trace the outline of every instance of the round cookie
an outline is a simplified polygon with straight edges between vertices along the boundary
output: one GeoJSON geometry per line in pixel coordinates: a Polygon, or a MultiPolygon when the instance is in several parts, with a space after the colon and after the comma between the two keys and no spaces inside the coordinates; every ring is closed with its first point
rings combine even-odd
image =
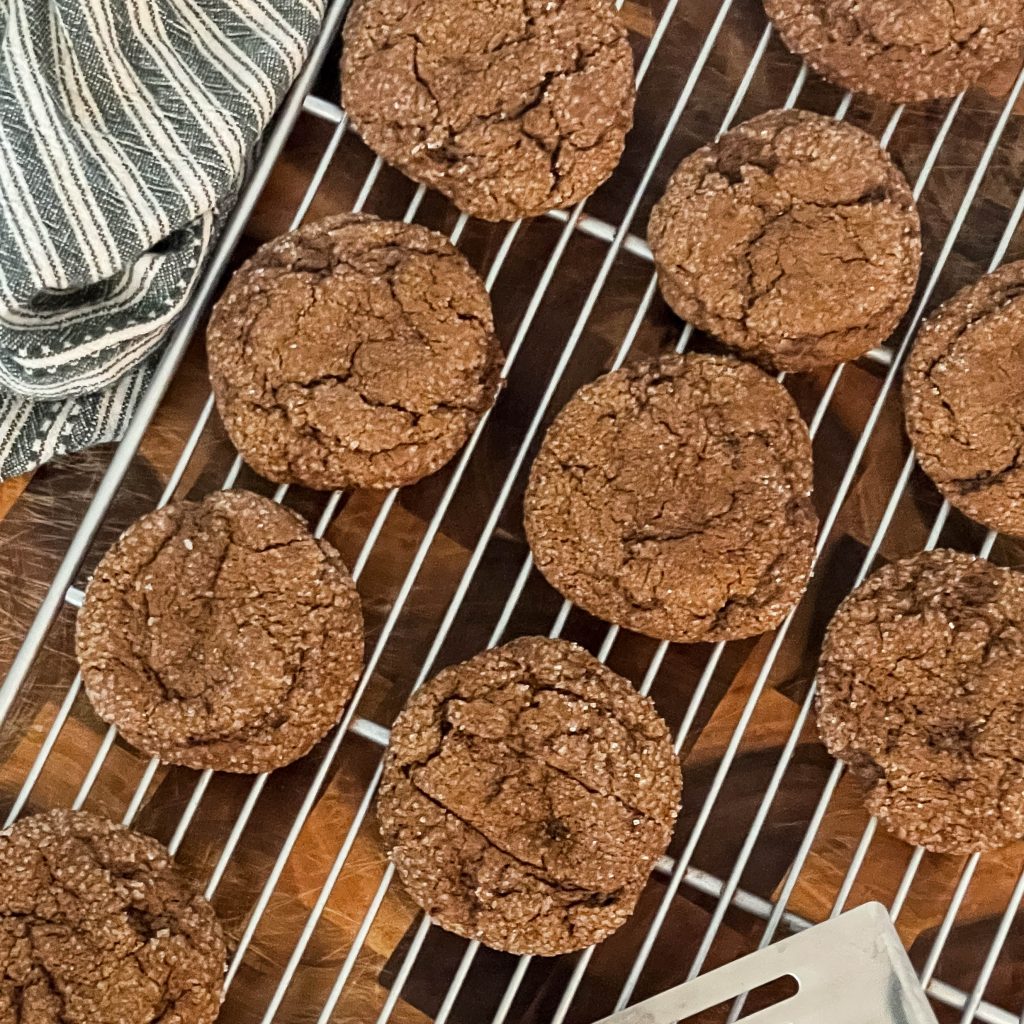
{"type": "Polygon", "coordinates": [[[527,636],[443,670],[413,695],[393,726],[377,805],[382,835],[398,873],[413,899],[442,927],[505,952],[551,956],[576,950],[606,938],[629,918],[655,862],[668,845],[679,806],[681,771],[667,728],[650,700],[580,647],[562,640],[527,636]]]}
{"type": "Polygon", "coordinates": [[[207,336],[210,371],[218,408],[232,442],[249,465],[269,480],[321,489],[402,487],[438,470],[462,447],[499,392],[502,352],[495,336],[490,302],[482,280],[446,237],[418,225],[384,221],[365,215],[339,215],[315,222],[265,244],[236,273],[215,308],[207,336]]]}
{"type": "Polygon", "coordinates": [[[176,869],[167,850],[155,840],[85,811],[58,810],[21,819],[0,835],[0,1021],[39,1024],[210,1024],[217,1016],[222,998],[226,951],[222,931],[211,906],[176,869]]]}
{"type": "Polygon", "coordinates": [[[525,529],[537,568],[559,592],[597,617],[650,636],[680,642],[728,640],[760,634],[777,626],[803,595],[812,568],[817,521],[811,502],[812,458],[808,430],[784,387],[756,367],[727,358],[689,354],[623,367],[582,388],[554,420],[533,465],[525,498],[525,529]]]}
{"type": "Polygon", "coordinates": [[[594,192],[617,167],[632,120],[635,95],[632,54],[624,25],[610,0],[416,0],[357,0],[345,23],[342,62],[342,100],[352,122],[371,149],[414,180],[441,192],[464,212],[489,221],[514,220],[573,205],[594,192]]]}
{"type": "Polygon", "coordinates": [[[146,515],[133,524],[103,557],[87,589],[77,623],[76,645],[84,686],[97,713],[140,750],[163,761],[193,768],[249,773],[274,770],[306,754],[341,717],[362,669],[363,633],[360,601],[351,577],[337,552],[326,541],[314,539],[299,516],[264,497],[243,491],[219,491],[199,502],[179,501],[146,515]]]}
{"type": "Polygon", "coordinates": [[[905,369],[903,391],[907,430],[921,465],[950,503],[984,525],[1009,534],[1024,536],[1024,265],[1023,261],[1006,265],[965,288],[937,309],[921,328],[905,369]]]}
{"type": "Polygon", "coordinates": [[[887,339],[905,313],[913,295],[921,261],[920,224],[912,193],[902,174],[872,136],[850,125],[807,111],[777,109],[746,122],[682,160],[649,217],[648,236],[664,298],[681,317],[768,368],[797,372],[854,359],[887,339]]]}
{"type": "Polygon", "coordinates": [[[1019,55],[1024,42],[1024,3],[1020,0],[764,0],[765,9],[786,46],[832,83],[852,91],[871,94],[897,104],[953,96],[980,80],[994,65],[1019,55]]]}
{"type": "Polygon", "coordinates": [[[949,550],[933,550],[896,562],[875,572],[843,602],[826,631],[818,678],[818,732],[831,753],[851,766],[867,783],[866,806],[889,829],[906,841],[937,852],[964,853],[994,849],[1024,836],[1024,764],[1019,751],[1024,719],[1024,577],[981,558],[949,550]]]}

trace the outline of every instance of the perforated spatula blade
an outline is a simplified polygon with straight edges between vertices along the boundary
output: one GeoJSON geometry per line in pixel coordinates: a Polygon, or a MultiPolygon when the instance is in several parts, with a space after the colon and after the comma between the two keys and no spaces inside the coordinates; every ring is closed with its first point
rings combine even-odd
{"type": "Polygon", "coordinates": [[[741,1024],[900,1024],[934,1024],[938,1023],[883,905],[871,902],[600,1020],[597,1024],[673,1024],[788,975],[798,983],[798,993],[741,1019],[741,1024]]]}

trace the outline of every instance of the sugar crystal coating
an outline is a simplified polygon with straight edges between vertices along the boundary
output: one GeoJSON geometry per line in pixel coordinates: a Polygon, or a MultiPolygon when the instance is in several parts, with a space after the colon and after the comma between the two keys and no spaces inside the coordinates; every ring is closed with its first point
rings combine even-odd
{"type": "Polygon", "coordinates": [[[345,23],[342,63],[343,104],[357,129],[371,148],[412,178],[441,192],[467,213],[488,220],[514,220],[573,205],[592,193],[617,166],[632,119],[634,100],[633,59],[625,28],[610,0],[357,0],[345,23]]]}
{"type": "Polygon", "coordinates": [[[13,1024],[209,1024],[218,1016],[223,988],[226,950],[221,928],[210,905],[175,868],[167,850],[155,840],[87,812],[58,810],[21,819],[0,835],[0,1023],[13,1024]]]}
{"type": "Polygon", "coordinates": [[[905,370],[903,392],[907,428],[920,464],[948,500],[972,518],[1003,533],[1024,536],[1024,260],[1006,265],[961,290],[931,315],[918,333],[905,370]]]}
{"type": "Polygon", "coordinates": [[[775,110],[749,120],[683,159],[649,218],[648,236],[664,298],[680,316],[768,368],[795,372],[852,359],[887,340],[911,302],[920,264],[920,225],[911,190],[901,172],[872,136],[848,124],[807,111],[775,110]]]}
{"type": "Polygon", "coordinates": [[[339,719],[360,675],[363,649],[362,614],[356,588],[338,553],[326,541],[314,539],[299,516],[266,498],[244,491],[219,491],[199,502],[179,501],[142,517],[123,534],[97,566],[78,617],[76,643],[84,686],[95,709],[134,745],[165,762],[224,771],[261,772],[280,767],[305,754],[339,719]]]}
{"type": "Polygon", "coordinates": [[[263,245],[236,273],[215,308],[207,335],[211,378],[221,418],[240,455],[263,476],[278,483],[296,483],[316,489],[387,488],[411,484],[441,468],[460,449],[499,392],[502,352],[495,335],[489,297],[481,279],[447,237],[421,226],[346,213],[315,221],[263,245]]]}
{"type": "Polygon", "coordinates": [[[655,861],[668,844],[679,805],[682,776],[667,728],[648,699],[578,646],[564,641],[528,636],[444,670],[415,693],[393,726],[378,802],[382,835],[399,875],[412,897],[443,927],[506,952],[557,955],[600,941],[628,919],[655,861]]]}
{"type": "Polygon", "coordinates": [[[933,550],[894,562],[875,572],[842,603],[829,626],[823,647],[818,680],[818,726],[830,753],[848,763],[867,783],[867,808],[901,838],[937,852],[966,853],[997,848],[1024,836],[1024,759],[1021,755],[1021,729],[1024,718],[1024,576],[978,557],[950,550],[933,550]]]}
{"type": "Polygon", "coordinates": [[[997,63],[1017,56],[1024,45],[1024,2],[1020,0],[764,0],[765,9],[788,48],[802,57],[825,78],[848,90],[873,94],[896,104],[952,96],[982,79],[997,63]]]}
{"type": "Polygon", "coordinates": [[[534,461],[524,501],[526,533],[537,567],[562,594],[599,618],[655,637],[681,642],[716,641],[754,635],[776,627],[804,593],[812,566],[817,519],[811,503],[812,457],[807,429],[785,387],[756,367],[727,358],[693,354],[668,356],[619,369],[582,388],[554,420],[534,461]]]}

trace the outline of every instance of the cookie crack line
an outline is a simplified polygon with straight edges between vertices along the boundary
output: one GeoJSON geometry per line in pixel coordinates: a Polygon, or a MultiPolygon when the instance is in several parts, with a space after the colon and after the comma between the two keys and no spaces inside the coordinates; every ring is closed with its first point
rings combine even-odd
{"type": "Polygon", "coordinates": [[[887,338],[909,306],[920,265],[920,227],[912,191],[895,164],[874,138],[851,126],[809,112],[777,110],[753,118],[681,160],[649,218],[648,237],[665,301],[684,319],[773,370],[802,371],[853,359],[887,338]],[[842,317],[835,314],[835,302],[842,305],[842,317]]]}
{"type": "MultiPolygon", "coordinates": [[[[342,372],[323,372],[313,377],[284,379],[276,385],[270,381],[270,366],[261,367],[263,401],[246,400],[258,408],[286,408],[291,416],[293,410],[280,401],[280,391],[290,387],[297,387],[305,391],[330,383],[349,388],[370,408],[390,408],[413,417],[412,427],[416,427],[423,416],[439,411],[474,411],[474,402],[433,402],[425,412],[418,412],[399,400],[389,402],[371,397],[367,392],[371,384],[364,379],[365,375],[356,369],[360,353],[371,340],[365,337],[358,337],[347,355],[348,369],[342,372]]],[[[439,306],[430,306],[432,313],[444,308],[455,321],[472,324],[484,336],[491,334],[490,327],[476,315],[458,310],[449,299],[442,299],[439,306]]],[[[407,321],[404,325],[414,334],[417,341],[435,357],[444,355],[437,352],[438,340],[428,335],[418,326],[407,321]]],[[[391,267],[385,275],[373,278],[385,284],[396,307],[408,316],[408,311],[402,297],[395,291],[394,273],[395,267],[391,267]]],[[[249,318],[240,333],[239,340],[243,349],[252,349],[251,336],[256,326],[256,318],[249,318]]],[[[311,295],[305,308],[300,311],[297,317],[300,335],[303,322],[320,301],[316,295],[311,295]]],[[[399,253],[408,256],[410,251],[392,246],[399,253]]],[[[325,276],[335,276],[332,269],[325,276]]],[[[291,418],[296,429],[301,426],[291,418]]],[[[441,259],[445,258],[443,254],[435,254],[441,259]]]]}
{"type": "MultiPolygon", "coordinates": [[[[850,202],[822,203],[794,199],[790,193],[790,205],[785,209],[769,217],[758,232],[746,241],[745,245],[752,249],[765,239],[771,230],[780,222],[791,217],[796,209],[815,209],[825,212],[833,212],[843,218],[844,211],[870,206],[875,207],[895,206],[900,209],[900,204],[887,195],[878,196],[876,187],[850,202]]],[[[785,270],[780,269],[778,274],[759,289],[755,285],[754,278],[757,273],[748,254],[743,260],[747,265],[747,287],[742,297],[744,305],[741,314],[734,318],[747,330],[754,330],[749,324],[750,309],[756,302],[775,291],[780,282],[789,276],[785,270]]],[[[839,253],[824,253],[826,257],[848,265],[864,263],[874,266],[882,265],[894,254],[889,252],[865,253],[858,238],[852,237],[861,249],[861,255],[848,258],[839,253]]],[[[785,337],[795,340],[812,340],[818,338],[818,334],[787,331],[785,337]]],[[[870,327],[872,318],[866,309],[864,321],[847,325],[844,330],[870,327]]],[[[769,206],[753,201],[752,206],[766,213],[769,206]]],[[[727,316],[726,312],[715,309],[713,316],[727,316]]],[[[688,273],[696,273],[692,268],[684,267],[688,273]]],[[[710,308],[702,302],[703,307],[711,313],[710,308]]]]}
{"type": "MultiPolygon", "coordinates": [[[[746,609],[754,606],[756,596],[766,589],[764,582],[774,580],[780,565],[789,559],[789,553],[785,551],[779,551],[773,560],[763,571],[760,578],[749,594],[745,595],[741,598],[730,595],[724,604],[713,616],[711,630],[717,630],[723,628],[726,622],[732,617],[732,613],[738,608],[746,609]]],[[[804,586],[806,590],[806,581],[804,586]]]]}
{"type": "MultiPolygon", "coordinates": [[[[646,563],[653,569],[657,563],[656,555],[642,553],[638,550],[642,545],[651,544],[662,546],[695,537],[702,537],[718,523],[735,519],[737,513],[743,513],[751,498],[751,494],[738,491],[731,494],[728,506],[703,517],[698,524],[685,528],[658,528],[655,524],[666,514],[665,505],[653,520],[638,523],[620,535],[620,541],[630,563],[646,563]]],[[[640,605],[627,583],[619,576],[612,576],[606,580],[604,572],[579,569],[580,573],[597,582],[607,581],[615,586],[623,598],[649,611],[665,607],[665,599],[652,592],[650,603],[640,605]]],[[[788,522],[806,515],[811,506],[798,487],[795,471],[785,472],[787,466],[783,462],[780,467],[792,492],[785,517],[788,522]]],[[[719,619],[727,615],[730,608],[744,602],[740,598],[729,595],[721,606],[705,615],[693,610],[694,616],[701,619],[719,619]]],[[[749,537],[738,538],[734,546],[717,550],[722,560],[744,551],[749,541],[749,537]]],[[[780,554],[762,573],[761,580],[771,577],[784,554],[780,554]]],[[[590,495],[580,495],[595,512],[604,504],[598,500],[590,501],[590,495]]],[[[621,525],[628,528],[632,523],[628,518],[621,525]]],[[[767,435],[757,434],[749,436],[763,437],[767,441],[767,435]]],[[[616,474],[609,478],[614,483],[616,474]]]]}
{"type": "Polygon", "coordinates": [[[678,809],[681,774],[668,729],[651,702],[581,648],[562,640],[526,636],[443,670],[415,693],[393,724],[377,811],[387,852],[413,899],[445,928],[506,952],[553,956],[599,941],[621,926],[634,907],[654,861],[668,845],[678,809]],[[593,728],[567,749],[568,775],[542,762],[547,750],[557,748],[573,726],[593,728]],[[642,815],[624,807],[614,794],[636,790],[652,813],[642,815]],[[616,720],[614,729],[591,704],[606,705],[616,720]],[[522,737],[541,750],[541,758],[522,752],[522,737]],[[583,788],[574,776],[592,767],[583,788]],[[555,693],[537,692],[536,678],[555,693]]]}
{"type": "Polygon", "coordinates": [[[1017,473],[1024,465],[1024,436],[1017,443],[1015,451],[1009,463],[1000,469],[978,474],[974,477],[962,478],[957,481],[961,488],[968,494],[999,485],[1008,477],[1017,473]]]}
{"type": "MultiPolygon", "coordinates": [[[[701,624],[704,631],[710,632],[722,628],[737,611],[754,607],[754,598],[762,590],[764,581],[772,579],[780,563],[785,562],[789,556],[787,552],[780,552],[762,572],[757,583],[750,589],[750,593],[742,596],[728,595],[718,607],[705,612],[690,607],[689,612],[695,621],[701,624]]],[[[614,585],[623,600],[645,612],[665,611],[669,606],[669,601],[654,591],[648,601],[640,601],[620,575],[606,580],[614,585]]],[[[605,581],[604,574],[579,570],[579,574],[597,583],[605,581]]],[[[745,550],[741,543],[734,548],[725,550],[726,556],[745,550]]],[[[702,527],[683,536],[698,536],[704,533],[702,527]]],[[[645,558],[652,571],[656,561],[652,558],[645,558]]],[[[733,575],[733,586],[738,583],[738,575],[733,575]]]]}
{"type": "Polygon", "coordinates": [[[967,515],[985,525],[1011,535],[1024,533],[1024,382],[1024,345],[1014,344],[1024,313],[1024,262],[1008,263],[961,289],[928,317],[910,354],[903,381],[904,419],[919,462],[944,496],[967,515]]]}
{"type": "MultiPolygon", "coordinates": [[[[477,411],[474,407],[477,403],[469,401],[463,403],[442,401],[433,402],[425,412],[416,411],[400,401],[389,402],[368,397],[362,389],[357,387],[352,389],[367,406],[380,409],[390,409],[404,413],[411,417],[413,426],[418,426],[424,417],[439,412],[458,412],[477,411]]],[[[344,387],[357,378],[355,371],[344,374],[325,373],[301,383],[305,390],[333,383],[344,387]]],[[[300,383],[292,381],[280,386],[268,386],[272,400],[266,404],[253,403],[262,408],[278,408],[284,405],[278,402],[278,394],[283,388],[300,383]]]]}
{"type": "MultiPolygon", "coordinates": [[[[871,23],[862,18],[855,6],[851,11],[860,36],[867,38],[872,42],[879,53],[887,55],[896,50],[907,49],[906,44],[889,42],[877,35],[871,23]]],[[[950,31],[947,36],[947,45],[938,45],[931,49],[917,43],[919,50],[927,57],[939,56],[951,48],[959,53],[968,48],[970,43],[984,31],[984,27],[981,26],[969,33],[961,40],[950,31]]],[[[950,0],[945,0],[955,22],[958,11],[955,4],[950,0]]]]}
{"type": "MultiPolygon", "coordinates": [[[[163,675],[154,668],[147,653],[133,652],[135,658],[131,661],[111,654],[104,659],[105,664],[120,666],[127,674],[141,673],[159,695],[161,705],[188,704],[194,701],[200,702],[208,719],[216,716],[217,712],[213,699],[220,686],[218,680],[208,679],[208,685],[194,693],[183,694],[164,681],[163,675]]],[[[241,745],[255,740],[266,734],[268,723],[262,719],[256,722],[236,724],[220,729],[211,729],[207,726],[204,730],[183,733],[177,745],[183,750],[214,746],[229,742],[241,745]]],[[[276,729],[288,725],[292,717],[288,712],[288,706],[295,693],[304,686],[305,661],[313,649],[321,646],[325,633],[322,629],[318,642],[300,649],[298,662],[285,687],[276,691],[277,716],[272,724],[276,729]]],[[[334,608],[333,603],[316,603],[302,606],[308,612],[329,611],[334,608]]],[[[159,710],[159,705],[152,705],[145,710],[146,722],[151,724],[153,715],[159,710]]],[[[135,736],[138,731],[131,727],[130,732],[135,736]]]]}
{"type": "MultiPolygon", "coordinates": [[[[13,911],[5,907],[0,907],[0,920],[11,919],[31,921],[35,923],[65,926],[69,924],[68,913],[62,909],[57,911],[56,915],[41,914],[37,907],[30,911],[13,911]]],[[[81,898],[78,889],[67,884],[62,876],[63,872],[55,871],[50,849],[42,848],[36,851],[42,865],[46,871],[48,888],[56,888],[73,899],[81,898]]],[[[97,843],[95,836],[75,835],[72,840],[79,851],[87,851],[92,866],[99,870],[105,870],[100,848],[97,843]]],[[[123,871],[115,877],[126,878],[146,873],[141,865],[136,865],[134,871],[123,871]]],[[[152,929],[145,935],[145,939],[151,939],[157,935],[152,929]]],[[[126,911],[131,909],[131,904],[125,903],[120,909],[126,911]]],[[[63,866],[63,862],[58,862],[58,867],[63,866]]]]}
{"type": "Polygon", "coordinates": [[[403,486],[438,470],[455,455],[501,390],[503,353],[494,332],[489,298],[482,280],[447,238],[419,225],[382,221],[368,215],[338,215],[307,225],[262,247],[234,276],[214,312],[208,337],[211,376],[218,407],[233,443],[251,466],[268,479],[323,489],[403,486]],[[263,273],[271,263],[279,268],[272,278],[263,273]]]}
{"type": "MultiPolygon", "coordinates": [[[[298,537],[278,543],[249,545],[239,542],[232,524],[221,515],[219,520],[226,525],[231,538],[220,552],[210,585],[198,598],[208,610],[202,617],[204,629],[194,636],[195,645],[203,646],[208,639],[212,616],[210,609],[217,604],[234,604],[239,600],[235,595],[220,595],[220,582],[226,567],[236,550],[262,554],[317,544],[312,537],[298,537]]],[[[165,682],[163,675],[152,666],[152,632],[147,632],[132,640],[151,642],[149,647],[135,649],[135,653],[139,663],[135,667],[144,671],[159,690],[164,702],[179,702],[198,698],[203,701],[207,715],[214,713],[209,699],[210,691],[217,691],[219,681],[207,677],[207,686],[196,693],[183,695],[165,682]]],[[[314,600],[297,603],[305,612],[328,611],[334,607],[332,601],[314,600]]],[[[153,626],[164,616],[154,613],[150,606],[152,592],[143,589],[148,616],[146,625],[153,626]]],[[[149,562],[149,567],[180,539],[180,531],[172,536],[149,562]]],[[[296,671],[292,677],[292,682],[282,694],[282,700],[286,700],[297,686],[302,671],[296,671]]],[[[253,597],[264,598],[266,592],[256,591],[241,598],[244,603],[250,603],[253,597]]],[[[200,535],[204,529],[197,523],[192,523],[188,532],[200,535]]],[[[325,583],[319,573],[315,581],[317,588],[325,583]]],[[[264,628],[263,635],[271,638],[271,632],[264,628]]],[[[120,663],[128,670],[129,664],[122,659],[120,663]]],[[[193,737],[190,742],[196,743],[199,737],[193,737]]]]}
{"type": "MultiPolygon", "coordinates": [[[[30,969],[33,975],[41,975],[46,984],[47,991],[59,1001],[60,1005],[57,1024],[73,1024],[69,1012],[69,999],[61,980],[51,971],[45,959],[41,956],[33,955],[30,969]]],[[[35,987],[30,984],[17,982],[7,976],[0,979],[0,993],[4,993],[9,983],[17,996],[15,1024],[20,1024],[24,1019],[24,993],[35,987]]],[[[35,954],[34,942],[32,948],[35,954]]]]}
{"type": "Polygon", "coordinates": [[[226,771],[262,771],[285,765],[306,753],[340,717],[356,683],[362,659],[362,619],[356,589],[339,555],[324,541],[315,540],[300,517],[264,497],[244,491],[218,491],[198,505],[183,500],[142,518],[104,555],[78,616],[76,643],[85,689],[98,714],[141,750],[167,763],[226,771]],[[152,548],[167,554],[167,562],[153,561],[152,548]]]}
{"type": "MultiPolygon", "coordinates": [[[[457,125],[446,118],[439,127],[444,127],[450,142],[455,142],[463,135],[482,124],[488,124],[522,121],[528,113],[539,108],[546,102],[548,90],[555,80],[567,79],[585,72],[589,62],[610,48],[611,44],[601,44],[589,49],[576,39],[576,47],[571,66],[556,68],[543,72],[539,80],[529,88],[535,95],[511,110],[501,109],[500,102],[503,97],[498,97],[499,106],[495,109],[475,113],[470,119],[457,125]]],[[[397,48],[407,41],[413,42],[412,71],[416,81],[425,89],[440,114],[445,105],[420,67],[421,51],[426,50],[429,55],[430,46],[417,31],[408,31],[379,46],[377,53],[383,53],[397,48]]],[[[521,36],[504,40],[495,48],[487,51],[487,56],[493,59],[512,47],[535,41],[537,22],[533,15],[527,15],[526,25],[527,31],[521,36]]],[[[551,148],[545,142],[530,133],[525,125],[520,127],[524,135],[542,143],[545,149],[551,148]]],[[[444,144],[421,143],[430,151],[443,151],[444,144]]],[[[387,122],[384,118],[380,118],[386,125],[396,125],[402,122],[387,122]]]]}
{"type": "Polygon", "coordinates": [[[1024,761],[1017,741],[1024,709],[1015,681],[1024,667],[1020,625],[1024,620],[1024,585],[1015,574],[976,556],[940,549],[893,562],[874,573],[841,604],[828,628],[822,650],[817,701],[819,730],[829,751],[872,780],[865,801],[899,835],[936,852],[965,853],[1003,846],[1024,834],[1024,761]]]}
{"type": "Polygon", "coordinates": [[[944,11],[935,4],[915,4],[909,0],[886,4],[863,4],[853,0],[765,0],[765,8],[785,43],[794,53],[805,56],[819,72],[836,85],[878,96],[895,104],[952,96],[978,81],[992,66],[1016,56],[1024,35],[1020,0],[992,0],[987,4],[946,2],[944,11]]]}
{"type": "MultiPolygon", "coordinates": [[[[164,701],[178,700],[178,696],[153,665],[153,627],[161,620],[152,604],[152,591],[143,587],[141,591],[146,617],[146,631],[128,636],[129,646],[137,664],[133,668],[124,659],[108,654],[105,659],[120,665],[129,671],[140,671],[155,687],[164,701]]],[[[197,516],[185,515],[185,523],[171,523],[175,527],[162,544],[156,546],[156,551],[152,558],[148,558],[134,574],[134,580],[143,580],[160,558],[183,542],[180,532],[199,535],[203,528],[197,516]]],[[[205,618],[209,619],[209,609],[215,601],[221,573],[231,548],[230,527],[228,526],[228,540],[219,553],[209,589],[200,598],[208,612],[205,618]]],[[[112,579],[119,597],[130,607],[129,593],[112,579]]],[[[204,689],[198,694],[208,715],[212,713],[207,693],[204,689]]],[[[202,644],[206,639],[206,635],[193,636],[193,645],[189,649],[189,654],[194,656],[197,643],[202,644]]],[[[214,520],[222,526],[227,525],[221,517],[213,516],[214,520]]]]}
{"type": "MultiPolygon", "coordinates": [[[[516,915],[515,928],[521,932],[531,923],[543,922],[554,914],[559,918],[559,926],[575,941],[575,936],[584,929],[573,921],[573,912],[580,908],[614,907],[632,890],[641,885],[642,878],[631,881],[615,892],[600,892],[563,886],[537,874],[537,869],[509,857],[510,861],[518,866],[524,877],[555,891],[562,897],[554,907],[539,899],[535,910],[527,916],[516,915]]],[[[474,934],[483,915],[493,912],[495,908],[481,897],[479,890],[478,870],[492,848],[490,845],[483,845],[477,857],[460,865],[459,880],[463,897],[469,901],[470,921],[461,927],[450,926],[457,933],[474,934]]],[[[499,899],[516,894],[516,888],[495,890],[494,895],[499,899]]],[[[463,824],[468,831],[479,835],[484,844],[489,841],[470,825],[463,824]]],[[[593,934],[592,925],[586,929],[588,935],[593,934]]],[[[539,955],[557,955],[546,951],[539,955]]]]}
{"type": "MultiPolygon", "coordinates": [[[[371,448],[350,441],[346,449],[350,452],[358,452],[371,461],[383,461],[401,451],[417,451],[426,441],[433,440],[433,434],[426,437],[400,441],[385,445],[381,444],[371,448]]],[[[302,433],[306,436],[316,438],[326,449],[337,443],[338,438],[319,427],[312,424],[303,424],[302,433]]],[[[297,467],[304,456],[287,456],[288,465],[297,467]]],[[[326,466],[331,460],[325,455],[322,463],[326,466]]]]}
{"type": "MultiPolygon", "coordinates": [[[[633,816],[658,824],[658,819],[614,793],[593,786],[568,770],[550,762],[541,756],[535,751],[531,751],[517,741],[518,737],[511,734],[504,735],[501,740],[492,740],[467,731],[468,736],[493,744],[497,749],[503,745],[520,756],[544,767],[556,774],[575,783],[591,795],[611,800],[622,810],[633,816]]],[[[401,766],[406,773],[412,770],[426,768],[435,760],[443,755],[447,737],[442,737],[441,744],[438,749],[427,756],[425,760],[405,763],[401,766]]],[[[570,734],[577,736],[585,736],[587,731],[583,731],[570,734]]],[[[464,732],[461,728],[456,727],[453,731],[464,732]]]]}
{"type": "Polygon", "coordinates": [[[295,274],[320,285],[343,270],[360,276],[369,262],[382,281],[392,282],[403,259],[413,256],[462,265],[463,257],[445,236],[412,223],[384,221],[373,214],[333,214],[266,242],[246,263],[253,268],[278,271],[276,275],[254,279],[247,283],[247,296],[250,300],[273,289],[282,274],[295,274]],[[408,243],[385,236],[367,234],[377,228],[389,230],[401,228],[413,237],[408,243]]]}
{"type": "Polygon", "coordinates": [[[0,858],[8,887],[0,895],[0,929],[10,953],[6,974],[0,969],[0,990],[19,1021],[28,1013],[32,1020],[52,1019],[71,1024],[114,1020],[135,1024],[162,1020],[169,1011],[200,1024],[211,1024],[218,1009],[225,965],[223,934],[210,905],[178,875],[168,851],[154,840],[87,812],[58,810],[19,819],[0,839],[0,858]]]}
{"type": "Polygon", "coordinates": [[[518,219],[576,203],[607,178],[618,161],[631,120],[634,97],[631,50],[622,20],[604,0],[535,4],[523,9],[513,0],[495,0],[489,33],[471,20],[464,25],[447,0],[429,0],[401,19],[378,0],[365,0],[346,22],[342,64],[343,96],[354,125],[373,150],[412,177],[447,194],[464,212],[489,220],[518,219]],[[535,111],[548,123],[538,127],[535,111]]]}
{"type": "MultiPolygon", "coordinates": [[[[944,482],[948,486],[953,485],[965,495],[988,489],[998,485],[1024,465],[1024,430],[1022,430],[1016,441],[1013,454],[1009,456],[1009,460],[1004,466],[981,470],[973,476],[955,476],[944,482]]],[[[978,452],[976,446],[960,435],[960,429],[957,424],[959,416],[954,408],[943,395],[943,391],[933,381],[932,386],[935,390],[937,399],[951,421],[951,435],[960,446],[973,452],[978,452]]],[[[944,356],[939,356],[933,366],[943,361],[944,356]]],[[[932,379],[929,371],[928,380],[932,379]]]]}
{"type": "Polygon", "coordinates": [[[527,876],[559,892],[567,894],[580,893],[583,898],[579,901],[585,904],[593,900],[596,895],[600,897],[613,897],[627,890],[644,876],[649,864],[639,863],[631,877],[616,889],[603,890],[580,886],[554,878],[546,865],[526,861],[510,851],[499,841],[489,836],[455,811],[423,790],[411,776],[403,773],[409,785],[420,797],[433,805],[444,814],[456,821],[469,832],[477,836],[483,844],[497,851],[513,863],[527,876]]]}
{"type": "MultiPolygon", "coordinates": [[[[518,677],[511,685],[503,679],[479,693],[466,691],[456,688],[450,691],[437,706],[442,707],[454,702],[461,702],[467,705],[483,702],[494,707],[489,699],[493,694],[504,691],[508,685],[527,688],[530,693],[530,702],[519,710],[532,710],[540,707],[537,697],[548,694],[564,697],[571,702],[586,705],[588,710],[594,711],[609,720],[621,724],[624,730],[634,739],[639,735],[646,740],[654,740],[668,735],[667,731],[662,732],[656,729],[645,730],[645,725],[652,726],[651,722],[636,721],[637,716],[635,707],[629,714],[629,725],[616,715],[628,713],[607,703],[601,703],[602,695],[589,694],[573,689],[571,685],[559,685],[546,677],[525,659],[515,658],[507,649],[510,645],[506,644],[504,649],[498,648],[504,655],[514,658],[511,662],[518,677]]],[[[650,698],[636,694],[645,709],[653,710],[653,703],[650,698]]],[[[582,690],[586,690],[589,686],[582,672],[578,680],[582,690]]],[[[575,677],[569,676],[570,682],[575,677]]]]}
{"type": "MultiPolygon", "coordinates": [[[[991,309],[983,309],[968,317],[938,354],[932,359],[921,373],[922,377],[930,383],[936,397],[949,416],[954,438],[965,448],[975,450],[974,445],[967,440],[956,436],[959,430],[957,422],[961,417],[944,396],[944,390],[935,380],[937,367],[948,359],[949,353],[972,328],[992,317],[995,311],[991,309]]],[[[1014,453],[1005,467],[982,471],[972,477],[953,477],[951,482],[969,491],[999,483],[1004,477],[1019,468],[1024,460],[1024,424],[1020,424],[1014,453]]],[[[1024,296],[1024,283],[999,294],[999,306],[1003,307],[1024,296]]],[[[1024,397],[1024,386],[1022,386],[1022,397],[1024,397]]]]}
{"type": "Polygon", "coordinates": [[[791,398],[774,380],[753,367],[715,356],[672,356],[615,371],[581,391],[554,421],[534,462],[524,505],[527,534],[539,570],[565,595],[598,616],[657,637],[694,642],[721,628],[735,638],[772,628],[804,591],[810,567],[816,518],[809,500],[812,472],[809,440],[791,398]],[[703,549],[714,571],[708,582],[691,580],[679,538],[693,538],[703,547],[705,535],[709,546],[703,549]],[[572,539],[585,529],[598,539],[584,552],[572,539]],[[760,410],[754,421],[740,410],[747,406],[760,410]],[[651,462],[650,479],[635,467],[651,462]],[[672,448],[672,459],[660,453],[672,448]],[[756,510],[756,520],[743,527],[756,510]]]}

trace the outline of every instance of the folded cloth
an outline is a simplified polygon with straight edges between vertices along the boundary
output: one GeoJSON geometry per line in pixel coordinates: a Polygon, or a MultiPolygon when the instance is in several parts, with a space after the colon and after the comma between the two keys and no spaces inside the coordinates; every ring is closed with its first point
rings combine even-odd
{"type": "Polygon", "coordinates": [[[5,0],[0,6],[0,478],[16,475],[57,455],[120,437],[159,357],[158,347],[189,298],[220,223],[238,193],[249,155],[304,60],[322,19],[324,0],[5,0]]]}

